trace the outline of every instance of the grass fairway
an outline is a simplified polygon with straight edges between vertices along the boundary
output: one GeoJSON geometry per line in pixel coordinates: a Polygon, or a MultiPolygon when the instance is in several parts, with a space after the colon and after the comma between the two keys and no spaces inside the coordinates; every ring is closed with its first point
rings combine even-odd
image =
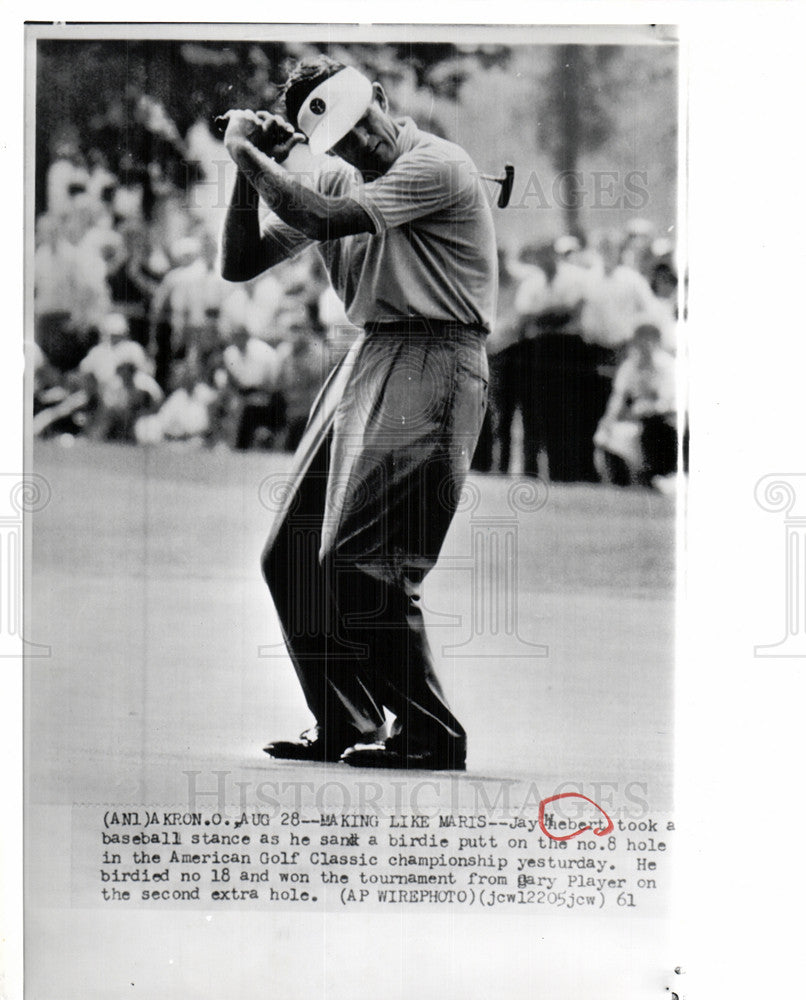
{"type": "MultiPolygon", "coordinates": [[[[165,790],[166,770],[185,762],[274,766],[259,750],[268,736],[295,735],[309,720],[259,572],[258,557],[272,515],[262,501],[287,464],[286,456],[91,446],[82,442],[70,450],[51,443],[37,445],[33,469],[48,479],[54,497],[34,522],[30,638],[51,647],[51,658],[31,662],[29,698],[32,791],[37,796],[109,796],[110,783],[129,792],[165,790]]],[[[507,502],[513,479],[474,476],[481,502],[457,515],[438,566],[427,581],[424,598],[441,675],[470,736],[470,767],[491,775],[598,772],[621,775],[634,766],[664,796],[669,755],[673,613],[673,503],[651,492],[553,484],[540,492],[539,510],[514,512],[507,502]],[[472,543],[506,529],[517,539],[517,566],[505,573],[503,544],[475,569],[472,543]],[[502,614],[507,601],[517,612],[509,635],[502,614]],[[484,619],[495,593],[501,614],[497,622],[484,619]],[[471,613],[474,587],[482,615],[471,613]],[[544,657],[531,644],[548,647],[544,657]]]]}

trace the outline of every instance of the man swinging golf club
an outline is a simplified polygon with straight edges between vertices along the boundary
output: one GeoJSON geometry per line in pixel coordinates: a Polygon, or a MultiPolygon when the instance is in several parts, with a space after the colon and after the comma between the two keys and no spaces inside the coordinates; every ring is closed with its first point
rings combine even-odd
{"type": "Polygon", "coordinates": [[[466,733],[450,709],[435,674],[419,602],[419,586],[435,563],[457,505],[488,402],[485,342],[495,310],[496,248],[491,211],[474,164],[461,147],[419,130],[411,119],[391,118],[384,89],[354,69],[324,56],[299,63],[284,86],[286,121],[266,112],[228,111],[225,144],[239,170],[223,233],[223,276],[243,282],[315,243],[351,322],[364,330],[319,394],[295,457],[292,478],[262,555],[262,569],[279,615],[288,649],[316,726],[296,741],[274,741],[264,748],[271,757],[301,761],[342,761],[354,766],[459,770],[465,767],[466,733]],[[312,153],[335,153],[308,186],[280,165],[295,144],[306,140],[312,153]],[[261,227],[258,217],[259,198],[273,210],[261,227]],[[388,735],[384,708],[395,716],[388,735]]]}

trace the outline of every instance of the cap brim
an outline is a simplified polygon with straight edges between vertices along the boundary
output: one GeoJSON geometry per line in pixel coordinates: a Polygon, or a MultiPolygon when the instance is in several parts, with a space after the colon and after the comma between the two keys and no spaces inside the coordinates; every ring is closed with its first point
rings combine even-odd
{"type": "Polygon", "coordinates": [[[310,152],[315,155],[329,151],[354,127],[364,114],[372,101],[372,84],[368,79],[352,67],[347,67],[326,80],[311,92],[300,110],[298,121],[300,130],[307,135],[310,152]],[[325,112],[316,116],[311,110],[311,103],[318,100],[324,103],[325,112]]]}
{"type": "Polygon", "coordinates": [[[308,145],[312,155],[318,155],[328,152],[353,128],[363,115],[367,106],[363,106],[360,111],[348,113],[344,110],[339,113],[334,113],[330,119],[322,121],[309,139],[308,145]]]}

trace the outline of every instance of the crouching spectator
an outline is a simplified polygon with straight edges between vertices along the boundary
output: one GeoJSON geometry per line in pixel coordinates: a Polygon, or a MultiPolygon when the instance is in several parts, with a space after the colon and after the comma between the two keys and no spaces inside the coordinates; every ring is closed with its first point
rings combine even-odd
{"type": "Polygon", "coordinates": [[[77,372],[63,374],[54,368],[38,344],[31,341],[25,343],[26,366],[33,370],[33,412],[32,431],[35,436],[51,436],[65,434],[75,437],[83,428],[86,422],[86,409],[90,400],[83,379],[77,372]]]}
{"type": "Polygon", "coordinates": [[[227,377],[227,395],[226,406],[233,431],[234,447],[238,450],[245,450],[257,444],[267,446],[283,431],[285,424],[285,406],[282,393],[278,391],[280,361],[276,350],[263,340],[250,335],[246,327],[240,323],[233,332],[231,342],[223,351],[223,362],[227,377]]]}
{"type": "Polygon", "coordinates": [[[115,380],[106,386],[101,395],[100,402],[92,428],[93,436],[102,440],[123,443],[137,443],[135,428],[141,418],[156,411],[164,395],[155,380],[129,360],[125,360],[117,366],[115,380]]]}
{"type": "Polygon", "coordinates": [[[102,391],[117,379],[117,368],[124,362],[129,362],[137,369],[149,374],[153,374],[153,366],[143,347],[129,336],[129,326],[127,318],[121,313],[112,312],[106,315],[99,324],[100,342],[89,351],[79,365],[79,371],[82,376],[94,376],[102,391]]]}
{"type": "Polygon", "coordinates": [[[156,444],[165,440],[199,444],[210,441],[215,422],[213,416],[219,396],[218,389],[206,382],[197,380],[191,366],[183,365],[177,369],[177,386],[155,414],[142,417],[135,425],[135,434],[140,444],[156,444]]]}
{"type": "Polygon", "coordinates": [[[661,346],[661,332],[655,324],[642,323],[636,329],[624,359],[616,371],[611,395],[594,437],[596,468],[603,481],[621,485],[660,485],[660,481],[674,473],[677,467],[677,438],[675,396],[675,361],[661,346]]]}
{"type": "Polygon", "coordinates": [[[84,431],[88,437],[95,439],[134,442],[134,424],[139,417],[154,410],[162,399],[162,392],[150,373],[153,367],[142,346],[129,337],[129,328],[127,318],[119,313],[110,313],[99,323],[100,343],[91,349],[78,366],[78,376],[87,398],[84,410],[84,431]]]}

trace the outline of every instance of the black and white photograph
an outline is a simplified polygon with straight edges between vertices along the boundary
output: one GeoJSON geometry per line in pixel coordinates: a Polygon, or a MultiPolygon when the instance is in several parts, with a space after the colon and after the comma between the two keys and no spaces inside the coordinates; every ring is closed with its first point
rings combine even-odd
{"type": "Polygon", "coordinates": [[[523,26],[69,23],[26,26],[25,460],[23,477],[8,478],[5,559],[18,558],[26,598],[6,629],[24,643],[25,986],[29,998],[239,1000],[254,996],[451,1000],[468,997],[614,998],[684,996],[670,936],[678,826],[675,810],[675,644],[689,459],[686,344],[687,262],[680,38],[674,25],[523,26]]]}

